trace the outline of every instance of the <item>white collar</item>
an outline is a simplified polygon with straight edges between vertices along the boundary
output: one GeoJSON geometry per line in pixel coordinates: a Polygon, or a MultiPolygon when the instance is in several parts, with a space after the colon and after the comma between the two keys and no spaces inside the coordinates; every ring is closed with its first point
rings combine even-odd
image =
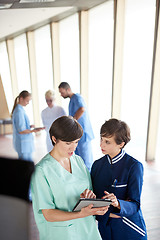
{"type": "Polygon", "coordinates": [[[108,154],[107,157],[107,158],[110,164],[114,164],[121,160],[125,154],[125,150],[123,148],[120,153],[113,158],[111,162],[111,160],[109,156],[108,154]]]}

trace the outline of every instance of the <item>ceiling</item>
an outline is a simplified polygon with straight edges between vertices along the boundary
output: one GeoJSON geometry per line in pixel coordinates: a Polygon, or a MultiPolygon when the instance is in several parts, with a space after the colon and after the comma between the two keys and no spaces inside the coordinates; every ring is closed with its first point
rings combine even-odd
{"type": "Polygon", "coordinates": [[[0,41],[4,41],[4,40],[13,38],[27,31],[31,31],[35,29],[53,21],[56,22],[79,11],[87,10],[102,3],[108,0],[0,0],[0,41]]]}

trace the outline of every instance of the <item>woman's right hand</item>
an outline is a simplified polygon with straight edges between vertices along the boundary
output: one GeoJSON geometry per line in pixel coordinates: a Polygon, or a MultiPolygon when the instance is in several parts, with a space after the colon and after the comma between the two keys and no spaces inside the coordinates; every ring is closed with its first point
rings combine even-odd
{"type": "Polygon", "coordinates": [[[96,198],[96,196],[93,192],[92,190],[86,189],[85,189],[83,193],[81,193],[80,197],[83,198],[96,198]]]}
{"type": "Polygon", "coordinates": [[[85,217],[93,215],[104,215],[108,210],[109,206],[96,208],[93,208],[93,204],[90,204],[90,205],[81,209],[80,214],[83,216],[81,217],[85,217]]]}

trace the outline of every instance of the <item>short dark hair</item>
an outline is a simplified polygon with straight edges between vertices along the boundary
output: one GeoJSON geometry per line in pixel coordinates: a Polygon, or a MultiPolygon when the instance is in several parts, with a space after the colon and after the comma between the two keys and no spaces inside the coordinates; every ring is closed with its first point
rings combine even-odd
{"type": "Polygon", "coordinates": [[[113,137],[114,135],[115,141],[118,145],[122,143],[123,142],[125,143],[124,146],[131,140],[130,134],[130,130],[127,124],[124,122],[120,120],[114,118],[110,119],[103,124],[100,130],[100,133],[101,137],[113,137]]]}
{"type": "Polygon", "coordinates": [[[55,144],[52,139],[52,135],[53,136],[58,140],[64,141],[66,142],[70,142],[75,140],[81,138],[83,134],[83,130],[81,126],[77,121],[76,119],[75,119],[71,116],[62,116],[54,121],[51,126],[49,131],[50,135],[50,138],[54,147],[55,144]]]}
{"type": "Polygon", "coordinates": [[[59,86],[57,87],[59,88],[63,88],[67,90],[69,87],[70,89],[70,85],[66,82],[61,82],[59,86]]]}

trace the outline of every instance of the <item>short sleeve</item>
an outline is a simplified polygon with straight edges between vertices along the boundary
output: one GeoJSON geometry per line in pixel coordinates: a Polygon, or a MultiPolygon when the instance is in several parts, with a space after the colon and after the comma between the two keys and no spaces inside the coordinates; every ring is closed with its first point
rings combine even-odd
{"type": "Polygon", "coordinates": [[[18,111],[16,114],[15,120],[15,124],[16,128],[18,131],[19,132],[26,130],[27,128],[25,122],[26,124],[25,117],[25,116],[23,112],[22,111],[18,111]]]}
{"type": "Polygon", "coordinates": [[[36,203],[37,209],[38,211],[44,209],[55,209],[54,198],[50,187],[46,177],[41,167],[37,165],[35,173],[33,174],[31,184],[31,188],[32,196],[34,200],[36,203]]]}
{"type": "Polygon", "coordinates": [[[85,104],[83,98],[79,95],[80,96],[75,95],[75,99],[74,99],[76,107],[77,106],[79,107],[77,108],[84,107],[85,107],[85,104]]]}

